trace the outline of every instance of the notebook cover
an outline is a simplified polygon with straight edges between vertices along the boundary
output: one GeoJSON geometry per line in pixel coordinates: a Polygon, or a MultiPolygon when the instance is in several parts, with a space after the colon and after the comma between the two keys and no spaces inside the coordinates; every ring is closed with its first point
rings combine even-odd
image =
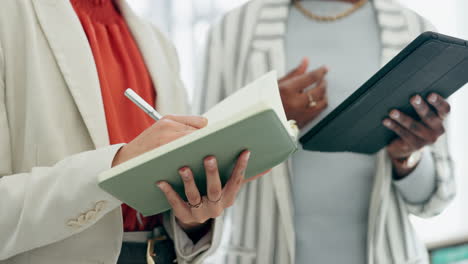
{"type": "Polygon", "coordinates": [[[313,151],[332,152],[351,152],[373,154],[386,146],[396,138],[395,134],[382,125],[382,120],[386,118],[391,109],[398,109],[418,120],[418,117],[408,100],[417,93],[424,97],[433,92],[437,93],[446,98],[468,82],[468,41],[462,40],[432,32],[425,32],[418,37],[362,86],[300,139],[304,149],[313,151]]]}
{"type": "Polygon", "coordinates": [[[297,144],[273,110],[267,110],[254,115],[236,124],[227,127],[212,134],[145,163],[137,167],[115,175],[112,169],[104,173],[105,179],[110,175],[114,176],[98,183],[100,187],[146,216],[157,214],[171,209],[163,193],[156,187],[155,183],[162,180],[168,181],[184,200],[185,198],[183,183],[178,173],[178,169],[184,166],[190,166],[193,170],[196,182],[202,195],[206,193],[206,184],[203,163],[203,158],[209,155],[216,155],[220,171],[220,176],[224,185],[230,177],[233,165],[242,151],[248,148],[251,152],[251,158],[246,173],[246,178],[251,177],[267,170],[285,161],[297,148],[297,144]]]}

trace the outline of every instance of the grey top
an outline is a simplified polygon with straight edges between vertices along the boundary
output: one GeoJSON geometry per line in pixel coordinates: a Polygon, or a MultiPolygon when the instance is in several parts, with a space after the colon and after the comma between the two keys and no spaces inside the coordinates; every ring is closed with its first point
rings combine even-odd
{"type": "MultiPolygon", "coordinates": [[[[295,211],[296,245],[296,263],[336,263],[359,264],[366,263],[366,244],[368,213],[376,164],[376,156],[351,153],[321,153],[300,150],[293,157],[293,190],[295,211]]],[[[286,52],[287,68],[291,69],[297,66],[303,57],[309,57],[311,70],[325,64],[330,70],[327,76],[329,108],[301,132],[304,133],[344,100],[380,68],[381,47],[377,22],[372,4],[368,2],[363,8],[341,20],[328,23],[317,22],[306,17],[295,8],[291,8],[287,24],[286,43],[286,52]]],[[[411,175],[396,183],[397,188],[402,192],[407,200],[416,203],[420,203],[428,199],[435,187],[435,175],[430,153],[424,153],[423,158],[418,167],[411,175]]],[[[322,15],[334,15],[351,7],[349,3],[330,1],[309,0],[301,2],[307,9],[322,15]]]]}

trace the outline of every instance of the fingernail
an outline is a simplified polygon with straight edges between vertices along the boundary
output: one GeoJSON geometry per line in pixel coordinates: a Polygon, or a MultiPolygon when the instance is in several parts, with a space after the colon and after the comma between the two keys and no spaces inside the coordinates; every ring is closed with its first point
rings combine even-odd
{"type": "Polygon", "coordinates": [[[214,157],[211,157],[206,160],[206,165],[210,167],[212,167],[216,166],[216,161],[214,157]]]}
{"type": "Polygon", "coordinates": [[[157,182],[156,184],[158,188],[160,188],[162,191],[164,189],[164,185],[163,182],[157,182]]]}
{"type": "Polygon", "coordinates": [[[428,101],[431,103],[435,103],[437,100],[437,96],[435,94],[431,94],[428,98],[428,101]]]}
{"type": "Polygon", "coordinates": [[[251,155],[251,153],[252,152],[248,151],[245,157],[246,160],[249,160],[251,155]]]}
{"type": "Polygon", "coordinates": [[[386,119],[383,121],[383,124],[387,127],[391,127],[392,124],[390,120],[386,119]]]}
{"type": "Polygon", "coordinates": [[[393,119],[397,119],[401,116],[400,115],[399,111],[395,110],[392,110],[390,114],[390,115],[393,119]]]}
{"type": "Polygon", "coordinates": [[[413,102],[414,104],[419,105],[422,103],[422,98],[418,95],[414,97],[413,102]]]}
{"type": "Polygon", "coordinates": [[[184,169],[179,170],[179,172],[181,176],[184,180],[188,180],[190,179],[189,174],[189,172],[187,168],[182,168],[184,169]]]}

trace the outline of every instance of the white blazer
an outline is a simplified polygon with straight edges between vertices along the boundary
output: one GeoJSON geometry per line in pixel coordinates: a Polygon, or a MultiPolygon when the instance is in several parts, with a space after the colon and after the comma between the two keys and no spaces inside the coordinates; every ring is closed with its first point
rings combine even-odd
{"type": "MultiPolygon", "coordinates": [[[[123,227],[119,201],[97,187],[97,174],[111,167],[111,162],[120,145],[109,146],[109,142],[98,77],[92,53],[86,36],[69,0],[1,0],[0,5],[0,263],[62,264],[67,263],[116,263],[121,247],[123,227]]],[[[178,114],[188,113],[185,91],[179,77],[179,66],[174,48],[160,33],[135,15],[124,1],[120,0],[118,4],[142,53],[158,93],[157,106],[163,114],[173,113],[178,114]]],[[[166,227],[174,239],[180,263],[199,263],[208,252],[212,242],[216,244],[218,220],[212,233],[195,246],[175,223],[172,216],[166,223],[166,227]]]]}
{"type": "MultiPolygon", "coordinates": [[[[280,76],[285,75],[286,65],[284,39],[291,0],[252,0],[243,6],[227,14],[212,30],[207,51],[208,56],[205,80],[200,97],[202,111],[207,109],[225,97],[266,72],[275,69],[280,76]]],[[[291,175],[288,162],[274,169],[270,175],[266,175],[259,180],[248,184],[239,195],[235,205],[229,211],[225,220],[225,233],[219,252],[209,263],[223,263],[294,264],[295,245],[293,204],[290,186],[291,175]]],[[[422,243],[417,239],[408,217],[409,214],[427,217],[440,213],[455,195],[455,189],[451,159],[447,149],[446,136],[443,136],[430,148],[435,165],[436,185],[434,192],[430,199],[422,204],[410,204],[399,191],[397,185],[392,182],[392,166],[385,150],[379,152],[369,212],[367,248],[369,264],[401,264],[428,263],[427,253],[422,243]]],[[[392,0],[374,0],[372,3],[376,11],[381,37],[381,62],[383,66],[421,32],[432,29],[429,23],[413,12],[402,7],[392,0]]]]}

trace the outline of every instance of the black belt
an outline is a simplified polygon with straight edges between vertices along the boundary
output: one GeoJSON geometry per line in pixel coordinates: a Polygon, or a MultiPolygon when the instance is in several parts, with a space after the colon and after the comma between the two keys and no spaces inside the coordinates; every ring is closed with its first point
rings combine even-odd
{"type": "Polygon", "coordinates": [[[117,264],[170,264],[177,263],[175,250],[173,242],[167,235],[164,228],[160,227],[151,232],[137,232],[125,233],[121,251],[117,264]]]}

